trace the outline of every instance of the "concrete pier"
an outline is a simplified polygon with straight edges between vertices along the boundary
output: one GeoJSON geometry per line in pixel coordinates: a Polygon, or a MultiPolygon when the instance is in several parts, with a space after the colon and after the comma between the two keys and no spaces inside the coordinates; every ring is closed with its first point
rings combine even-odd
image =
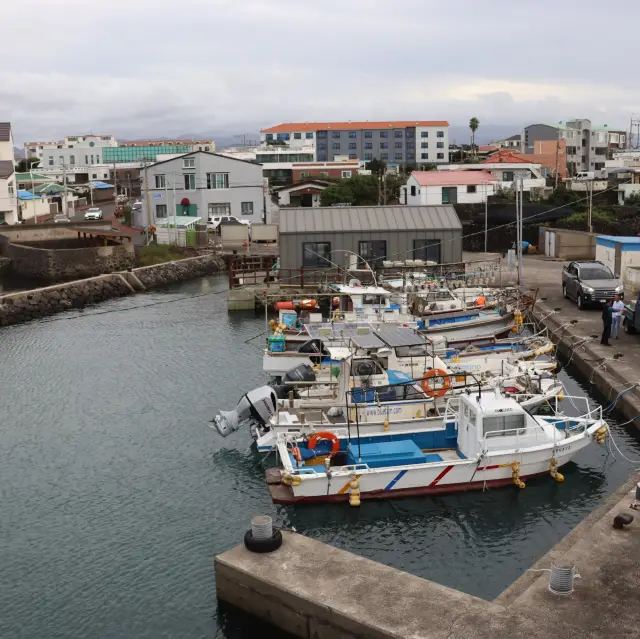
{"type": "Polygon", "coordinates": [[[293,533],[284,533],[284,542],[280,550],[267,554],[252,554],[241,545],[216,557],[217,597],[296,636],[311,639],[401,638],[405,639],[527,637],[545,639],[549,637],[577,638],[617,636],[640,637],[640,609],[637,604],[640,581],[640,512],[630,509],[639,475],[638,473],[494,601],[483,600],[293,533]],[[576,581],[574,593],[568,596],[553,595],[548,590],[548,568],[552,564],[575,565],[582,578],[576,581]],[[611,527],[615,515],[622,511],[638,515],[633,523],[620,531],[611,527]]]}

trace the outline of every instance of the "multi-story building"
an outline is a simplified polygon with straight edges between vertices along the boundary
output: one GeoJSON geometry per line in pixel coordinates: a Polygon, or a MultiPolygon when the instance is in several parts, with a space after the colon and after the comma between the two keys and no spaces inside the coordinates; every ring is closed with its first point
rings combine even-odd
{"type": "Polygon", "coordinates": [[[315,161],[334,161],[337,156],[368,161],[375,159],[383,161],[391,165],[415,165],[431,163],[449,163],[448,121],[378,121],[376,122],[327,122],[283,123],[261,131],[261,143],[266,147],[284,144],[289,152],[301,151],[305,147],[313,149],[315,161]]]}
{"type": "Polygon", "coordinates": [[[205,223],[208,216],[232,215],[260,223],[264,216],[264,183],[261,165],[208,152],[196,151],[153,164],[146,169],[146,185],[143,177],[142,199],[144,214],[143,219],[152,221],[174,215],[185,215],[201,217],[205,223]]]}
{"type": "Polygon", "coordinates": [[[120,142],[119,147],[152,147],[156,146],[171,147],[187,147],[187,152],[203,151],[210,152],[215,152],[216,148],[215,142],[211,139],[205,140],[180,139],[172,140],[146,140],[126,141],[120,142]]]}
{"type": "Polygon", "coordinates": [[[0,224],[15,224],[18,220],[17,189],[15,178],[13,140],[11,126],[10,122],[0,122],[0,224]]]}
{"type": "Polygon", "coordinates": [[[110,135],[88,134],[87,135],[67,136],[61,141],[39,142],[26,142],[24,146],[26,158],[34,157],[41,160],[41,166],[49,165],[53,167],[60,156],[62,150],[64,156],[72,155],[75,158],[82,158],[86,154],[100,156],[102,149],[106,147],[113,147],[118,146],[118,142],[114,136],[110,135]],[[65,154],[64,151],[74,148],[73,152],[65,154]],[[54,158],[54,165],[49,164],[50,158],[54,158]]]}
{"type": "Polygon", "coordinates": [[[605,126],[592,126],[591,121],[587,119],[576,119],[565,122],[561,122],[556,126],[541,124],[536,124],[525,127],[522,137],[523,152],[527,154],[536,153],[536,142],[563,139],[566,144],[566,162],[569,175],[573,175],[581,171],[597,171],[605,169],[605,162],[611,155],[613,149],[626,149],[627,136],[626,132],[605,126]]]}

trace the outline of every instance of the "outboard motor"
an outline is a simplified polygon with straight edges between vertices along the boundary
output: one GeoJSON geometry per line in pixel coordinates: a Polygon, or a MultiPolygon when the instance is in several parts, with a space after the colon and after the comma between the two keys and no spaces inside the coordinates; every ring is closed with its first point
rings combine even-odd
{"type": "Polygon", "coordinates": [[[316,365],[320,364],[322,360],[322,356],[328,356],[330,353],[319,338],[313,338],[302,344],[298,350],[298,353],[302,353],[304,354],[308,353],[312,354],[309,359],[316,365]]]}
{"type": "Polygon", "coordinates": [[[215,418],[215,426],[219,433],[224,437],[238,430],[245,421],[253,421],[262,426],[266,426],[270,419],[276,414],[278,403],[276,393],[271,386],[263,386],[249,392],[241,397],[235,409],[231,411],[221,411],[215,418]]]}
{"type": "Polygon", "coordinates": [[[307,364],[299,364],[299,365],[289,370],[282,378],[282,385],[289,385],[304,382],[312,382],[316,381],[316,375],[312,368],[307,364]]]}
{"type": "Polygon", "coordinates": [[[277,398],[280,400],[289,398],[292,391],[294,399],[300,399],[300,396],[297,390],[293,385],[287,384],[277,384],[272,386],[277,398]]]}

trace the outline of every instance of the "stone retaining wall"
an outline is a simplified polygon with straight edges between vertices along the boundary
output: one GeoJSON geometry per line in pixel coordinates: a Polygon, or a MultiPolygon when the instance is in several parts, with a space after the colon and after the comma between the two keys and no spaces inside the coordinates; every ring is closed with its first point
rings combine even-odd
{"type": "Polygon", "coordinates": [[[5,326],[43,317],[74,308],[81,308],[89,304],[97,303],[112,298],[134,293],[132,288],[120,274],[111,274],[89,279],[79,280],[63,284],[0,296],[0,326],[5,326]]]}
{"type": "Polygon", "coordinates": [[[213,254],[207,254],[201,256],[134,269],[132,271],[146,288],[165,286],[173,283],[216,273],[227,269],[224,260],[220,257],[213,254]]]}

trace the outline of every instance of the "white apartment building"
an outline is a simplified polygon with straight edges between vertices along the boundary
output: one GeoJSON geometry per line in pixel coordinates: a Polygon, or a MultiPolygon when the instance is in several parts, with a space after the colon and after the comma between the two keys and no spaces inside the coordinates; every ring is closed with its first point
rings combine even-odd
{"type": "Polygon", "coordinates": [[[10,122],[0,122],[0,224],[14,224],[18,222],[17,188],[15,178],[13,136],[10,122]]]}
{"type": "Polygon", "coordinates": [[[102,164],[102,150],[106,147],[117,147],[118,143],[115,137],[111,135],[88,134],[77,136],[66,136],[63,141],[53,142],[28,142],[24,145],[26,157],[37,157],[40,161],[40,169],[85,167],[102,164]]]}
{"type": "Polygon", "coordinates": [[[486,202],[495,192],[500,183],[496,177],[490,172],[481,170],[468,171],[461,170],[459,171],[413,171],[409,177],[405,186],[401,187],[400,203],[412,206],[439,206],[445,204],[477,204],[486,202]]]}

